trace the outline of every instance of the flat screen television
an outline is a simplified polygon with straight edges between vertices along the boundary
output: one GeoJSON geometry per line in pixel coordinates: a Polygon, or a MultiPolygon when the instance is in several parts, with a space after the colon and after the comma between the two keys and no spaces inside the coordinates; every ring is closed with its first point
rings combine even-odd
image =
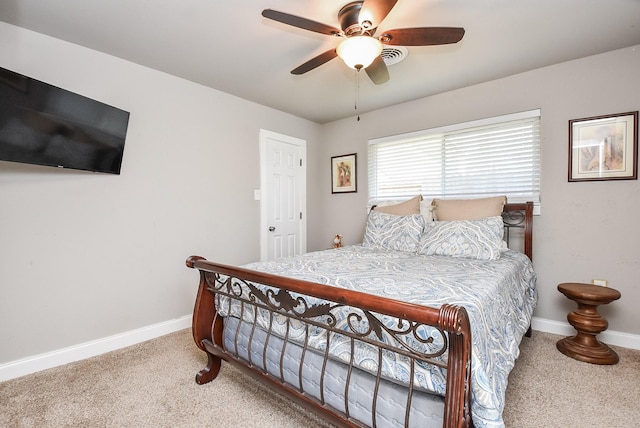
{"type": "Polygon", "coordinates": [[[0,160],[57,167],[116,174],[120,174],[129,117],[129,113],[125,111],[0,67],[0,160]]]}

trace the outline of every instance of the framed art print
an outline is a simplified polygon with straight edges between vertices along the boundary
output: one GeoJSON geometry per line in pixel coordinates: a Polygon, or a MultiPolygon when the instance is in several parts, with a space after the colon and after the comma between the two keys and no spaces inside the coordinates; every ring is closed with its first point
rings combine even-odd
{"type": "Polygon", "coordinates": [[[568,181],[572,182],[579,181],[626,180],[637,179],[638,155],[638,111],[579,119],[569,120],[569,172],[568,181]]]}
{"type": "Polygon", "coordinates": [[[357,172],[357,153],[332,157],[331,162],[332,193],[348,193],[357,192],[356,174],[357,172]]]}

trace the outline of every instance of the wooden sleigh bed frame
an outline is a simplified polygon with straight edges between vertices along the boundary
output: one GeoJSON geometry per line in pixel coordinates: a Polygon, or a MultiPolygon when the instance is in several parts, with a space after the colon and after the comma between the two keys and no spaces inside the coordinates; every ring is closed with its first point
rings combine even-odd
{"type": "MultiPolygon", "coordinates": [[[[223,332],[225,318],[218,314],[216,306],[216,294],[242,301],[241,305],[286,317],[288,322],[306,323],[307,328],[321,328],[347,336],[351,342],[362,341],[378,346],[380,358],[383,352],[396,352],[414,363],[443,364],[436,357],[446,356],[446,388],[442,426],[446,428],[472,427],[471,408],[471,369],[472,343],[470,322],[465,307],[447,304],[434,308],[398,301],[369,294],[212,262],[198,256],[190,256],[186,262],[187,267],[200,270],[200,280],[193,316],[192,331],[195,343],[208,357],[208,365],[196,375],[196,383],[203,384],[216,378],[224,360],[278,390],[330,422],[339,426],[359,427],[368,426],[350,416],[348,402],[343,412],[325,402],[323,395],[314,398],[304,390],[302,379],[302,363],[299,375],[300,381],[296,384],[286,380],[283,371],[274,373],[265,369],[267,361],[252,361],[250,351],[248,360],[237,355],[237,349],[224,345],[223,332]],[[434,326],[443,336],[443,346],[430,354],[420,354],[400,340],[393,344],[382,344],[370,338],[384,333],[392,337],[411,334],[416,341],[422,340],[416,334],[423,326],[434,326]],[[358,321],[365,319],[370,327],[364,332],[353,329],[349,332],[334,330],[334,309],[347,306],[352,311],[349,316],[358,321]],[[394,332],[378,319],[382,315],[387,315],[403,321],[394,332]],[[309,305],[299,296],[310,296],[327,301],[322,305],[309,305]],[[258,289],[255,284],[270,286],[273,290],[258,289]],[[240,288],[251,290],[248,294],[239,292],[240,288]]],[[[533,203],[505,204],[503,215],[505,225],[505,239],[508,243],[512,230],[521,229],[516,234],[523,247],[523,253],[532,259],[532,235],[533,203]]],[[[380,370],[375,375],[373,411],[375,415],[376,398],[381,380],[380,370]]],[[[354,368],[352,361],[347,368],[347,396],[349,379],[354,368]]],[[[414,386],[410,380],[407,395],[410,403],[414,386]]],[[[323,375],[329,358],[325,353],[321,371],[323,375]]],[[[408,426],[409,408],[407,404],[404,425],[408,426]]],[[[305,342],[301,349],[303,360],[308,348],[305,342]]],[[[250,335],[256,330],[254,319],[250,335]]],[[[267,332],[267,343],[272,332],[267,332]]],[[[287,343],[284,337],[283,351],[287,343]]]]}

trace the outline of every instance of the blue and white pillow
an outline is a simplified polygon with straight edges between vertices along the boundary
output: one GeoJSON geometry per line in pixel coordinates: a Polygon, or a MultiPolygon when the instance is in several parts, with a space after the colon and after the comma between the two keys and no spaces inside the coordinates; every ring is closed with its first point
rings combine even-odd
{"type": "Polygon", "coordinates": [[[427,255],[438,255],[486,260],[496,260],[500,258],[501,253],[507,249],[507,244],[503,241],[504,231],[504,224],[501,216],[495,216],[476,220],[442,221],[427,222],[417,253],[427,255]]]}
{"type": "Polygon", "coordinates": [[[380,212],[374,210],[369,213],[363,242],[363,246],[397,251],[410,252],[416,252],[425,226],[425,220],[423,216],[419,214],[405,216],[401,216],[380,212]]]}

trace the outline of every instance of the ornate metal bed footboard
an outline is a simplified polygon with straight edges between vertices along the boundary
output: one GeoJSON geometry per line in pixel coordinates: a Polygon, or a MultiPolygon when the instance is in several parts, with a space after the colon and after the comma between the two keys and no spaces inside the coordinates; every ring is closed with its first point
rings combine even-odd
{"type": "MultiPolygon", "coordinates": [[[[198,384],[206,383],[217,376],[221,360],[225,360],[278,388],[332,422],[344,426],[376,426],[376,397],[382,378],[382,354],[392,352],[402,356],[411,367],[404,424],[408,426],[412,396],[415,388],[413,380],[416,364],[430,364],[446,368],[446,393],[444,399],[443,427],[465,427],[471,424],[470,404],[471,336],[468,318],[464,308],[447,304],[437,309],[377,297],[371,295],[209,262],[195,255],[187,260],[187,266],[199,269],[201,278],[194,314],[193,329],[194,341],[208,354],[208,365],[195,377],[198,384]],[[351,349],[346,378],[344,412],[326,404],[324,396],[313,397],[303,388],[301,363],[299,381],[296,385],[286,382],[283,372],[271,373],[266,370],[267,361],[252,361],[251,351],[247,360],[238,357],[237,349],[224,348],[222,338],[223,318],[218,315],[215,304],[219,301],[216,297],[225,296],[225,304],[235,301],[250,314],[251,336],[258,328],[266,331],[268,344],[270,337],[277,335],[271,328],[277,316],[279,324],[285,323],[284,334],[280,333],[283,355],[289,339],[290,326],[294,323],[306,329],[322,329],[326,334],[326,343],[321,372],[321,383],[325,376],[330,342],[336,334],[346,338],[351,349]],[[356,421],[350,414],[348,396],[351,374],[354,369],[353,350],[359,343],[377,348],[378,361],[371,373],[375,377],[374,398],[371,402],[373,421],[356,421]],[[391,327],[380,318],[385,315],[397,319],[397,325],[391,327]],[[310,304],[303,296],[322,299],[323,303],[310,304]],[[258,327],[258,319],[263,320],[262,325],[258,327]]],[[[301,341],[302,357],[310,350],[307,333],[301,341]]],[[[261,353],[266,359],[266,352],[262,349],[261,353]]]]}

